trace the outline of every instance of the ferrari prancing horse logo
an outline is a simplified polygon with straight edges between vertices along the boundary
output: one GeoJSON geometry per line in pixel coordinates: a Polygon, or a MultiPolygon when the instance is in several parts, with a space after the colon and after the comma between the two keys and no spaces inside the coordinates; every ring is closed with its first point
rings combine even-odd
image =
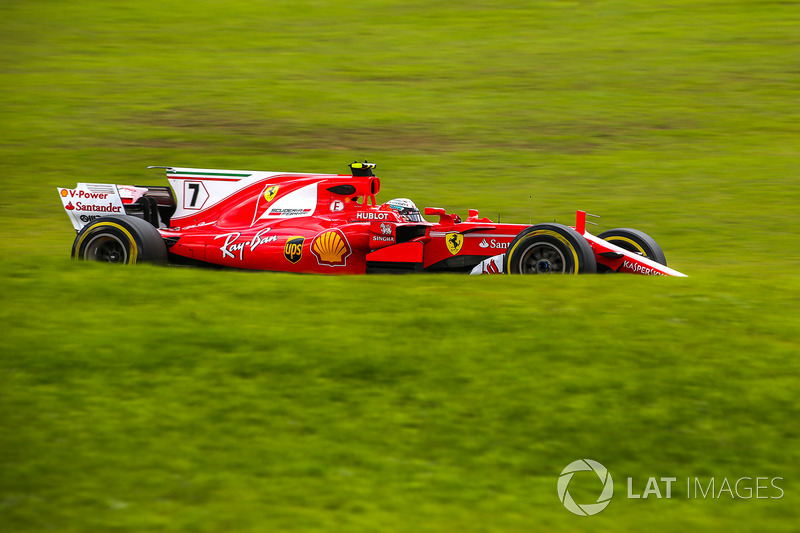
{"type": "Polygon", "coordinates": [[[457,233],[453,233],[446,236],[446,242],[447,248],[452,255],[458,254],[462,247],[464,238],[463,234],[457,233]]]}
{"type": "Polygon", "coordinates": [[[279,187],[278,185],[274,185],[266,188],[264,194],[264,198],[267,202],[271,202],[274,198],[278,191],[279,187]]]}

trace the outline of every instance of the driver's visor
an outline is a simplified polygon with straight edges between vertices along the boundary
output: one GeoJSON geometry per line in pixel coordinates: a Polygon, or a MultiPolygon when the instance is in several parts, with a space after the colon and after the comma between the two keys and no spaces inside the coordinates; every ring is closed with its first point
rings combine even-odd
{"type": "Polygon", "coordinates": [[[405,220],[409,222],[426,222],[421,215],[419,209],[408,207],[394,210],[405,220]]]}

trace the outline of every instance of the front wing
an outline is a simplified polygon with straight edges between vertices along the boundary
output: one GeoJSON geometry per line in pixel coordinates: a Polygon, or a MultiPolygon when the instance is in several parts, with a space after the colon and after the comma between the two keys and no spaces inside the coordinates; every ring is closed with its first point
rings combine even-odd
{"type": "MultiPolygon", "coordinates": [[[[657,276],[687,277],[685,274],[636,253],[624,249],[589,233],[584,231],[583,236],[590,244],[595,254],[596,259],[610,268],[613,272],[657,276]]],[[[495,274],[503,274],[504,253],[487,258],[472,269],[470,275],[495,274]]]]}

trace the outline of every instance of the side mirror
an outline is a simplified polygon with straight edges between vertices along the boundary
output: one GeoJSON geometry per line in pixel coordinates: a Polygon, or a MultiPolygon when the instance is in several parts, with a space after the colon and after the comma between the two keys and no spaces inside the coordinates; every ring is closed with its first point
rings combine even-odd
{"type": "Polygon", "coordinates": [[[457,223],[461,223],[461,218],[457,214],[447,215],[444,208],[430,208],[426,207],[424,211],[425,215],[439,216],[439,224],[443,226],[452,226],[457,223]]]}

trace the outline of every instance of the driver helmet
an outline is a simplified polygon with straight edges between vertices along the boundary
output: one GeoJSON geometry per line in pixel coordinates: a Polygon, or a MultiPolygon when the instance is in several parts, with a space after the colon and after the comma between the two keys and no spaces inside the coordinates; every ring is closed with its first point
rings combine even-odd
{"type": "Polygon", "coordinates": [[[406,198],[396,198],[387,202],[381,206],[381,210],[392,210],[403,220],[407,222],[425,222],[419,210],[414,203],[414,202],[406,198]]]}

